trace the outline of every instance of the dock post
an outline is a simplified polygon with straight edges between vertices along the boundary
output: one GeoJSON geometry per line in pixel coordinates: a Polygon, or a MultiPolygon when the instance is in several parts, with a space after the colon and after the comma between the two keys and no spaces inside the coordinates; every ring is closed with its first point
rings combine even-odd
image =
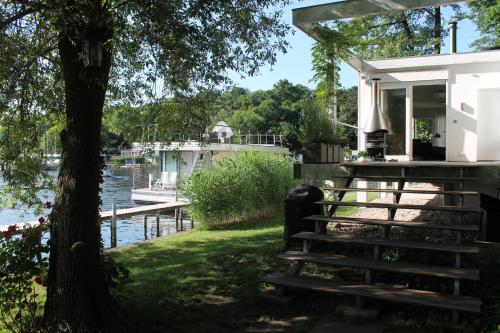
{"type": "Polygon", "coordinates": [[[181,208],[179,209],[180,221],[180,231],[183,231],[183,209],[181,208]]]}
{"type": "Polygon", "coordinates": [[[160,235],[160,211],[157,211],[156,216],[156,221],[157,237],[161,236],[160,235]]]}
{"type": "Polygon", "coordinates": [[[113,200],[112,207],[112,216],[110,225],[111,239],[111,247],[116,247],[117,245],[117,226],[116,207],[116,202],[117,201],[113,200]]]}
{"type": "Polygon", "coordinates": [[[176,232],[180,231],[179,230],[178,219],[178,209],[174,209],[175,220],[176,228],[176,232]]]}
{"type": "Polygon", "coordinates": [[[144,218],[144,236],[145,240],[149,239],[147,237],[147,216],[145,213],[144,218]]]}

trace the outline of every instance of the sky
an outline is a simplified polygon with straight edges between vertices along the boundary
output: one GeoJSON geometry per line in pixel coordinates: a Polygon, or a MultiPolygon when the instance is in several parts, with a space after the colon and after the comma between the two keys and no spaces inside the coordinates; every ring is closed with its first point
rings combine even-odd
{"type": "MultiPolygon", "coordinates": [[[[235,73],[231,74],[231,78],[237,86],[243,87],[253,91],[261,89],[266,90],[271,89],[274,84],[282,79],[286,79],[295,84],[301,84],[313,89],[315,85],[311,80],[313,74],[312,70],[311,49],[314,43],[313,39],[308,36],[303,32],[292,25],[292,9],[297,8],[328,3],[336,1],[328,0],[307,0],[299,1],[295,0],[292,4],[286,7],[283,12],[283,20],[292,27],[292,32],[287,36],[290,46],[287,53],[278,55],[276,63],[273,67],[269,66],[262,67],[259,74],[253,77],[249,77],[242,79],[239,74],[235,73]]],[[[469,44],[479,36],[475,26],[471,21],[461,21],[458,26],[457,39],[457,48],[458,52],[471,51],[469,44]]],[[[341,84],[347,88],[357,85],[357,72],[346,64],[342,64],[341,69],[341,84]]],[[[449,22],[450,11],[445,8],[443,12],[446,22],[449,22]]],[[[443,48],[443,53],[449,51],[447,39],[443,48]]]]}

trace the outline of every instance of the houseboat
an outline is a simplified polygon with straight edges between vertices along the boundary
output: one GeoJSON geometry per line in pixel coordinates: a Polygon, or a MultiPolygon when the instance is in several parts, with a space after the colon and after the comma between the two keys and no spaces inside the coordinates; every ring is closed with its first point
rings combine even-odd
{"type": "Polygon", "coordinates": [[[280,154],[289,154],[288,148],[282,146],[282,135],[264,134],[236,134],[225,122],[220,121],[206,137],[204,141],[189,140],[185,142],[172,142],[168,144],[157,142],[151,145],[146,145],[138,143],[133,144],[133,151],[153,151],[159,158],[160,177],[156,178],[150,174],[148,188],[132,189],[132,200],[138,202],[146,202],[150,203],[169,202],[183,199],[177,190],[192,174],[210,166],[219,159],[230,157],[237,152],[244,151],[262,151],[280,154]]]}

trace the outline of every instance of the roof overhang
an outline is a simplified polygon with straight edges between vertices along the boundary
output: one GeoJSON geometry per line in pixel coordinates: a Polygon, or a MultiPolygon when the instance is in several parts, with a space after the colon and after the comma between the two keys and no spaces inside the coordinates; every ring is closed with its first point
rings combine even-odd
{"type": "Polygon", "coordinates": [[[457,66],[477,64],[500,63],[500,50],[490,50],[486,51],[461,53],[418,56],[402,58],[376,60],[364,61],[361,72],[368,75],[374,75],[384,73],[396,72],[434,70],[439,69],[445,69],[451,66],[457,66]]]}
{"type": "MultiPolygon", "coordinates": [[[[396,11],[400,11],[453,4],[458,3],[471,1],[473,0],[346,0],[320,5],[293,9],[293,24],[308,35],[318,41],[320,41],[318,37],[314,33],[314,28],[321,23],[341,19],[382,14],[396,11]]],[[[349,64],[359,71],[361,71],[363,62],[358,56],[352,54],[349,64]]]]}

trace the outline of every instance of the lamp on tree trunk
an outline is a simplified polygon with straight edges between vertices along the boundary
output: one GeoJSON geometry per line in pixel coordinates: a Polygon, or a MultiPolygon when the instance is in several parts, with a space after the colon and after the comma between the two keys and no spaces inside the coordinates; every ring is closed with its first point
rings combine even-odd
{"type": "Polygon", "coordinates": [[[102,42],[97,40],[85,40],[83,44],[83,59],[85,67],[102,67],[102,42]]]}

